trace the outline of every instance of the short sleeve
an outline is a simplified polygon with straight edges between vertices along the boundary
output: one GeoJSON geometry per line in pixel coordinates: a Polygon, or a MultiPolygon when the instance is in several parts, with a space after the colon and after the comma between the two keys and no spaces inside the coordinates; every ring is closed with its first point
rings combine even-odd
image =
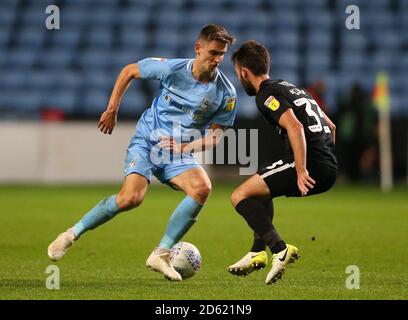
{"type": "Polygon", "coordinates": [[[229,90],[232,91],[225,95],[222,105],[215,115],[213,121],[213,123],[220,125],[227,126],[232,126],[234,123],[236,115],[237,110],[236,109],[236,96],[235,89],[233,90],[229,90]]]}
{"type": "Polygon", "coordinates": [[[171,69],[171,62],[164,58],[146,58],[137,62],[139,69],[140,77],[144,79],[151,79],[162,80],[170,73],[171,69]]]}
{"type": "Polygon", "coordinates": [[[257,99],[257,104],[258,108],[263,115],[270,121],[274,123],[279,124],[279,120],[282,114],[289,108],[291,108],[290,104],[285,97],[277,92],[273,91],[269,91],[268,93],[257,99]]]}

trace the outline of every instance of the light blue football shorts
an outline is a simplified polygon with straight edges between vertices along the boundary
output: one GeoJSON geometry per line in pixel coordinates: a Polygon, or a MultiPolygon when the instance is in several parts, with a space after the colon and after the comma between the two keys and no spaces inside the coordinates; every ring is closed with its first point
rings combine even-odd
{"type": "Polygon", "coordinates": [[[157,142],[147,140],[143,137],[135,134],[132,138],[128,148],[125,163],[125,176],[133,173],[137,173],[145,177],[150,183],[153,175],[160,181],[163,183],[167,183],[174,177],[190,169],[201,166],[193,155],[187,154],[177,155],[173,155],[168,152],[165,152],[161,150],[156,146],[157,142]]]}

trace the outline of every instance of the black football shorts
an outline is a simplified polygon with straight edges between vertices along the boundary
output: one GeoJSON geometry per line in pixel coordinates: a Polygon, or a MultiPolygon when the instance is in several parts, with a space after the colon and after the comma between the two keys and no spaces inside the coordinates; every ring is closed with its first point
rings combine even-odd
{"type": "MultiPolygon", "coordinates": [[[[284,195],[288,197],[300,197],[301,195],[297,185],[297,176],[294,159],[289,157],[275,162],[268,166],[259,169],[257,173],[263,178],[269,189],[272,197],[276,197],[284,195]]],[[[311,189],[307,195],[312,195],[322,193],[330,189],[334,184],[336,180],[338,172],[336,168],[316,162],[308,161],[307,168],[309,174],[315,182],[314,188],[311,189]]]]}

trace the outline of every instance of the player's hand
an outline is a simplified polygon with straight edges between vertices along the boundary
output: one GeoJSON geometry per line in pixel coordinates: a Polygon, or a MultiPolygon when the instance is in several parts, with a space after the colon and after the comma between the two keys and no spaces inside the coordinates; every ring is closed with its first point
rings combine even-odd
{"type": "Polygon", "coordinates": [[[309,175],[308,171],[305,169],[298,172],[297,173],[297,181],[298,187],[300,191],[302,196],[306,196],[309,191],[314,187],[315,182],[309,175]]]}
{"type": "Polygon", "coordinates": [[[98,127],[102,133],[107,134],[105,133],[111,134],[116,124],[117,120],[117,114],[115,111],[105,110],[107,111],[103,112],[101,116],[98,125],[98,127]]]}
{"type": "Polygon", "coordinates": [[[160,148],[168,150],[174,153],[182,153],[183,151],[183,144],[181,144],[177,143],[175,139],[173,137],[167,136],[162,136],[164,137],[160,137],[159,146],[160,148]]]}

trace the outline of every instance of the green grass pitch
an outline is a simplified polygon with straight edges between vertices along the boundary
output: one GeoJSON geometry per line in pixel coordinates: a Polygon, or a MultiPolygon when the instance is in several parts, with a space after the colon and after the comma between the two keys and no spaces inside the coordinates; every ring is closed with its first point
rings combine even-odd
{"type": "Polygon", "coordinates": [[[203,257],[202,268],[196,276],[180,283],[169,282],[159,274],[146,269],[145,260],[160,239],[170,214],[184,195],[167,187],[152,185],[141,207],[119,215],[115,219],[82,237],[60,262],[49,261],[46,254],[47,246],[57,235],[75,222],[88,210],[103,198],[118,191],[118,186],[49,187],[41,186],[1,186],[0,192],[0,299],[214,299],[272,300],[279,299],[408,299],[408,192],[406,187],[401,187],[388,194],[382,194],[378,189],[338,185],[327,194],[301,199],[281,197],[275,200],[275,224],[283,239],[299,248],[302,258],[288,268],[282,280],[271,286],[263,284],[270,266],[243,278],[234,277],[226,271],[226,267],[240,258],[249,249],[252,235],[244,220],[236,214],[229,202],[229,196],[235,185],[225,185],[214,183],[211,197],[200,215],[199,220],[183,240],[194,243],[200,250],[203,257]],[[58,266],[60,271],[60,290],[46,289],[46,267],[53,264],[58,266]],[[346,289],[346,268],[350,265],[358,266],[360,273],[360,289],[346,289]]]}

